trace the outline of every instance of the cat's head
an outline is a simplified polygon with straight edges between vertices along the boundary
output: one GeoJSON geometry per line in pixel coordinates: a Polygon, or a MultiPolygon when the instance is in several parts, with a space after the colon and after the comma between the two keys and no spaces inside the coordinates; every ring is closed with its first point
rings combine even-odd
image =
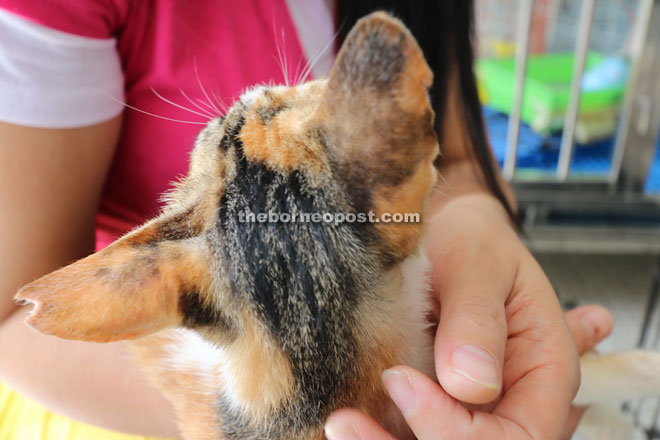
{"type": "Polygon", "coordinates": [[[36,304],[28,322],[40,331],[65,338],[104,342],[139,337],[168,327],[181,325],[211,330],[220,340],[242,330],[237,310],[245,300],[274,326],[289,324],[286,295],[300,290],[299,316],[318,326],[327,296],[374,280],[359,273],[376,274],[395,265],[417,251],[422,233],[422,223],[397,223],[327,222],[328,214],[364,214],[378,220],[389,214],[421,213],[436,177],[432,164],[438,150],[427,92],[433,77],[414,38],[399,21],[383,13],[375,13],[357,23],[342,46],[329,78],[291,87],[256,87],[243,94],[224,117],[212,120],[199,136],[192,156],[189,175],[173,190],[161,215],[97,253],[29,284],[16,297],[36,304]],[[326,214],[320,222],[260,223],[258,216],[242,219],[243,213],[326,214]]]}

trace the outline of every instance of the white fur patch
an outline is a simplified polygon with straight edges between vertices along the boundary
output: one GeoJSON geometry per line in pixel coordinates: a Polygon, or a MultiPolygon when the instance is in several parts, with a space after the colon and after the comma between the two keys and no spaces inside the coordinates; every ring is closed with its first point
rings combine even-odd
{"type": "Polygon", "coordinates": [[[170,351],[171,355],[169,361],[179,369],[192,368],[201,372],[211,374],[224,362],[224,354],[222,348],[213,345],[205,340],[195,331],[183,328],[176,329],[178,340],[171,347],[170,351]]]}
{"type": "Polygon", "coordinates": [[[402,265],[402,271],[403,283],[401,295],[408,313],[409,319],[400,324],[404,329],[404,333],[407,337],[411,356],[408,365],[435,379],[435,371],[433,357],[433,341],[428,334],[429,324],[426,319],[430,311],[430,273],[431,265],[423,249],[421,246],[417,253],[404,261],[402,265]]]}
{"type": "Polygon", "coordinates": [[[232,408],[241,411],[249,411],[249,406],[238,396],[232,384],[237,383],[234,379],[234,371],[240,371],[240,365],[236,365],[222,347],[215,346],[204,339],[196,331],[182,328],[176,330],[178,339],[171,347],[171,356],[169,360],[175,369],[198,371],[205,383],[200,385],[209,387],[209,391],[216,392],[220,390],[232,408]],[[218,385],[222,386],[218,390],[218,385]]]}
{"type": "Polygon", "coordinates": [[[235,364],[230,357],[225,357],[222,363],[221,371],[226,383],[226,384],[223,388],[223,394],[226,400],[233,409],[243,411],[250,412],[251,410],[249,403],[240,398],[240,397],[236,391],[234,384],[236,383],[234,371],[238,368],[240,372],[240,365],[235,365],[235,364]]]}
{"type": "Polygon", "coordinates": [[[265,86],[259,85],[245,90],[240,97],[240,101],[247,106],[250,106],[258,97],[263,95],[263,91],[267,88],[265,86]]]}

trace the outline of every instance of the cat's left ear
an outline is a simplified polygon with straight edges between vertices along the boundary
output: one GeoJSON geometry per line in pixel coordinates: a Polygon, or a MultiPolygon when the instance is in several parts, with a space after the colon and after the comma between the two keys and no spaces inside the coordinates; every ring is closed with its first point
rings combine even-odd
{"type": "Polygon", "coordinates": [[[347,35],[328,79],[325,94],[316,115],[327,128],[326,137],[339,159],[351,163],[355,169],[357,164],[373,165],[373,169],[360,170],[363,176],[366,172],[378,180],[395,185],[410,175],[415,167],[425,154],[434,157],[437,152],[437,142],[433,128],[433,114],[428,96],[428,90],[432,83],[433,75],[418,44],[408,29],[397,19],[383,12],[375,12],[360,20],[347,35]]]}
{"type": "Polygon", "coordinates": [[[14,298],[18,301],[31,303],[35,306],[26,322],[40,332],[64,338],[98,342],[106,342],[140,337],[165,328],[182,324],[190,304],[200,306],[204,303],[199,293],[207,284],[208,263],[207,250],[203,240],[195,236],[188,225],[181,225],[181,219],[165,218],[152,221],[99,252],[41,278],[21,289],[14,298]]]}

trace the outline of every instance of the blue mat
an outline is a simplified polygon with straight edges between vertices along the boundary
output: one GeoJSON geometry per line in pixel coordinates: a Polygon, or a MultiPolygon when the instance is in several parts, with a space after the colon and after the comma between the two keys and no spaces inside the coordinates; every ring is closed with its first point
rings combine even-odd
{"type": "MultiPolygon", "coordinates": [[[[546,136],[536,133],[527,124],[521,124],[519,138],[517,166],[522,169],[535,170],[546,172],[555,170],[557,166],[561,139],[561,133],[546,136]]],[[[614,138],[584,145],[578,144],[570,169],[574,173],[605,174],[609,171],[612,155],[614,138]]],[[[491,143],[498,162],[502,165],[505,155],[508,115],[484,107],[483,113],[488,130],[491,143]]],[[[660,193],[660,138],[659,140],[654,161],[651,167],[645,190],[649,193],[660,193]]]]}
{"type": "Polygon", "coordinates": [[[660,193],[660,138],[656,147],[656,154],[650,169],[648,178],[645,187],[646,193],[660,193]]]}

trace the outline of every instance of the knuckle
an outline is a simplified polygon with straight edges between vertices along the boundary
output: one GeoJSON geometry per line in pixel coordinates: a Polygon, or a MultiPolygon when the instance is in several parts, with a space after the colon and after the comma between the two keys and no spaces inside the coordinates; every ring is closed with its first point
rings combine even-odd
{"type": "MultiPolygon", "coordinates": [[[[451,324],[456,330],[465,334],[478,335],[480,340],[489,344],[491,347],[501,345],[506,339],[507,327],[503,304],[499,306],[496,302],[487,301],[483,298],[476,296],[463,298],[453,307],[451,307],[451,314],[454,318],[451,324]]],[[[443,319],[441,315],[441,324],[443,319]]]]}

